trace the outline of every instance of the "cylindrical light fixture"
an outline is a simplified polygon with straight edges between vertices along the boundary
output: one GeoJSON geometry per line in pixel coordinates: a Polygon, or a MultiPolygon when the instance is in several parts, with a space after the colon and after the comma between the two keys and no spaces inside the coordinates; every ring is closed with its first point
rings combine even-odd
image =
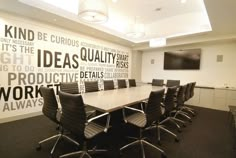
{"type": "Polygon", "coordinates": [[[105,0],[82,0],[79,4],[78,16],[83,20],[87,22],[96,23],[102,23],[107,21],[108,19],[108,6],[105,0]]]}
{"type": "Polygon", "coordinates": [[[132,38],[140,38],[146,35],[145,34],[144,24],[136,23],[133,24],[130,24],[130,25],[127,32],[126,31],[126,36],[132,38]]]}

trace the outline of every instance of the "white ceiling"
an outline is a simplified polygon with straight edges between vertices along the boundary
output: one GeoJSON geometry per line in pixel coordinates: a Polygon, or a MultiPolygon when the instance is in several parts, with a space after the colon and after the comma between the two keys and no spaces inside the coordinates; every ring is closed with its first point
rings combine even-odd
{"type": "Polygon", "coordinates": [[[59,0],[19,0],[19,1],[31,6],[44,10],[69,19],[89,26],[94,28],[130,41],[135,43],[146,42],[154,38],[169,38],[178,36],[183,35],[197,33],[202,32],[211,31],[211,27],[205,7],[203,0],[187,0],[186,3],[181,3],[180,0],[119,0],[115,3],[110,0],[104,0],[107,2],[109,10],[109,17],[108,21],[102,24],[93,24],[84,22],[77,16],[79,3],[78,0],[59,0]],[[145,36],[138,38],[134,38],[126,36],[126,34],[130,28],[129,29],[130,25],[136,23],[140,23],[144,24],[145,32],[145,36]],[[159,9],[159,11],[155,10],[159,9]]]}
{"type": "Polygon", "coordinates": [[[118,26],[113,24],[122,24],[123,28],[120,32],[122,34],[115,34],[121,37],[136,43],[149,41],[150,39],[164,37],[168,38],[180,35],[186,34],[206,31],[211,30],[211,28],[205,8],[203,0],[189,0],[185,3],[181,3],[180,0],[120,0],[114,4],[109,0],[110,14],[110,20],[106,23],[104,25],[109,27],[110,23],[112,31],[113,34],[117,27],[118,26]],[[137,22],[142,22],[145,26],[145,31],[146,35],[144,37],[135,39],[128,38],[124,35],[127,30],[127,26],[131,23],[135,23],[135,16],[137,22]],[[156,11],[157,9],[161,9],[160,11],[156,11]]]}
{"type": "MultiPolygon", "coordinates": [[[[163,37],[167,37],[167,45],[171,46],[172,45],[184,44],[205,41],[229,39],[236,40],[236,21],[234,16],[236,15],[236,0],[203,0],[193,0],[187,0],[187,2],[183,4],[178,0],[118,0],[115,4],[111,0],[107,0],[109,8],[109,20],[106,24],[99,25],[83,23],[78,17],[77,15],[55,7],[41,1],[23,0],[30,2],[31,7],[16,0],[0,0],[0,10],[22,16],[28,18],[45,22],[72,30],[73,31],[82,33],[99,38],[131,47],[138,50],[148,49],[148,43],[147,41],[153,38],[163,37]],[[125,34],[127,30],[127,26],[135,21],[136,16],[136,22],[140,22],[145,24],[145,31],[146,35],[142,38],[134,39],[126,37],[125,34]],[[201,33],[193,34],[195,33],[208,31],[212,26],[212,31],[205,33],[201,33]],[[161,8],[161,11],[154,11],[158,8],[161,8]],[[209,16],[210,24],[208,18],[209,16]]],[[[74,1],[72,0],[67,0],[67,3],[74,1]]]]}

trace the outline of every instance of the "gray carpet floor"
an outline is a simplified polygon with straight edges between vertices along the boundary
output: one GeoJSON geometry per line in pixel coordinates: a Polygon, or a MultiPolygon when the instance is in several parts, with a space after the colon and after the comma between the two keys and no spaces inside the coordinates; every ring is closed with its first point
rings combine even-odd
{"type": "MultiPolygon", "coordinates": [[[[167,154],[168,158],[236,158],[235,135],[235,131],[232,124],[232,121],[228,112],[196,107],[193,107],[197,110],[198,114],[195,118],[194,116],[192,123],[187,123],[187,127],[183,128],[181,133],[178,133],[174,127],[170,126],[171,130],[178,134],[180,140],[179,142],[175,142],[173,137],[165,133],[161,133],[161,146],[157,144],[156,135],[155,131],[149,131],[145,133],[151,143],[152,143],[163,149],[167,154]]],[[[40,151],[36,151],[35,149],[37,142],[56,133],[55,129],[56,125],[43,116],[39,116],[2,124],[0,124],[0,158],[45,158],[50,157],[50,150],[54,142],[53,140],[42,145],[42,149],[40,151]]],[[[101,158],[99,157],[113,158],[117,157],[128,158],[133,157],[138,158],[142,158],[140,147],[136,146],[131,147],[123,151],[121,156],[119,153],[119,148],[131,141],[126,139],[125,135],[136,135],[137,128],[123,124],[120,126],[112,128],[108,133],[100,136],[94,140],[91,141],[91,146],[94,142],[100,147],[110,150],[105,154],[97,155],[93,155],[93,158],[101,158]]],[[[63,140],[59,142],[53,157],[56,158],[60,155],[70,152],[78,150],[76,146],[67,141],[63,140]]],[[[146,158],[157,158],[161,157],[159,152],[149,147],[145,146],[145,150],[146,158]]]]}

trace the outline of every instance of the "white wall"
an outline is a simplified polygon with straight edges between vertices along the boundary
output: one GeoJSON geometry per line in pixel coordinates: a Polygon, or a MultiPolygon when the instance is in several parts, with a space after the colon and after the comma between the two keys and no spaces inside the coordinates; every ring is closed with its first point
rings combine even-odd
{"type": "Polygon", "coordinates": [[[53,87],[57,92],[60,82],[78,82],[80,91],[84,91],[84,80],[99,80],[99,88],[103,84],[102,79],[118,79],[122,78],[127,79],[131,77],[131,62],[132,58],[131,49],[120,45],[79,34],[65,29],[31,20],[21,17],[2,12],[0,12],[0,123],[5,121],[14,120],[23,116],[31,116],[41,111],[42,110],[43,100],[38,90],[41,85],[53,87]],[[59,40],[55,42],[55,37],[59,40]]]}
{"type": "Polygon", "coordinates": [[[227,86],[232,87],[236,87],[236,42],[223,42],[213,42],[207,43],[195,44],[184,46],[179,46],[168,48],[164,48],[148,51],[144,51],[142,57],[142,82],[151,82],[152,78],[169,79],[177,79],[181,80],[181,84],[192,81],[196,81],[198,85],[218,87],[227,86]],[[201,58],[200,70],[163,70],[164,52],[166,51],[170,51],[184,49],[189,49],[192,48],[201,48],[202,51],[201,58]],[[216,55],[223,55],[223,62],[216,62],[216,55]],[[155,64],[151,64],[151,59],[155,59],[155,64]]]}
{"type": "Polygon", "coordinates": [[[140,51],[132,51],[132,55],[131,68],[131,78],[135,79],[138,82],[142,81],[141,80],[142,64],[142,52],[140,51]]]}

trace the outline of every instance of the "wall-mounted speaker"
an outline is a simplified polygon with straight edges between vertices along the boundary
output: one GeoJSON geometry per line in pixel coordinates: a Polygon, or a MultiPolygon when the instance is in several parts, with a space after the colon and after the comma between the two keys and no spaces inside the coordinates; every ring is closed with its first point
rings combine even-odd
{"type": "Polygon", "coordinates": [[[151,64],[154,64],[155,62],[155,60],[153,59],[151,59],[151,64]]]}
{"type": "Polygon", "coordinates": [[[217,55],[217,60],[215,61],[219,62],[223,62],[223,55],[217,55]]]}

